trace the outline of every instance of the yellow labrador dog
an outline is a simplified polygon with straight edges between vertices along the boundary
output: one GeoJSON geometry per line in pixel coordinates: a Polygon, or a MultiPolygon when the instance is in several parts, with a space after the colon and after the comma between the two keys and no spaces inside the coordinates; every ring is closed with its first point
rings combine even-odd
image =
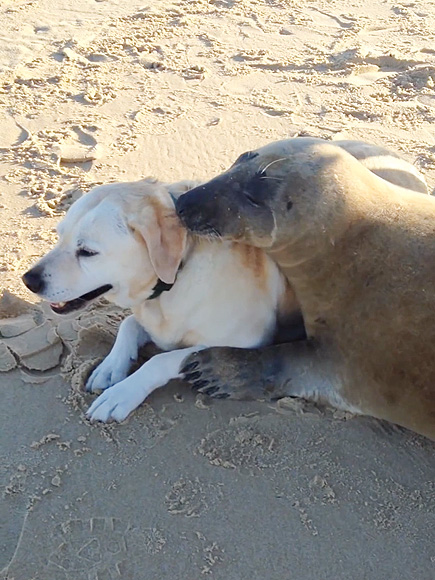
{"type": "Polygon", "coordinates": [[[292,289],[274,262],[260,249],[216,239],[203,239],[187,233],[175,213],[175,198],[197,184],[184,182],[169,186],[148,179],[140,181],[99,186],[73,204],[58,227],[59,243],[22,277],[28,288],[50,303],[55,313],[64,314],[82,307],[101,295],[122,307],[129,308],[134,312],[122,322],[113,348],[104,361],[94,370],[86,385],[88,391],[104,391],[88,409],[88,418],[105,422],[111,420],[122,421],[155,389],[178,377],[181,364],[188,354],[207,346],[256,347],[271,343],[280,326],[291,327],[293,333],[304,335],[303,323],[292,289]],[[137,359],[139,347],[150,341],[168,352],[156,355],[127,378],[131,365],[137,359]]]}

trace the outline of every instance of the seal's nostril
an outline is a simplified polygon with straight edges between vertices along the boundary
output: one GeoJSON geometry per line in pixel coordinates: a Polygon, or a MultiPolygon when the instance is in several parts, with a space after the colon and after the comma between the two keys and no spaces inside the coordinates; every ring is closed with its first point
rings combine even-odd
{"type": "Polygon", "coordinates": [[[30,270],[23,275],[22,279],[27,288],[33,292],[37,293],[41,292],[44,286],[44,281],[42,277],[42,272],[39,268],[35,267],[30,270]]]}
{"type": "Polygon", "coordinates": [[[185,210],[185,205],[182,200],[183,195],[177,200],[176,205],[176,211],[178,216],[180,217],[184,214],[185,210]]]}

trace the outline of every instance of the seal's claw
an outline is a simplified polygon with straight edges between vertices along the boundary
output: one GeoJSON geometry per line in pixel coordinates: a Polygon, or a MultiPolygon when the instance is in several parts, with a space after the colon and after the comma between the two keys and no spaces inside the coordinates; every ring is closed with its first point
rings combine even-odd
{"type": "Polygon", "coordinates": [[[186,380],[192,383],[196,383],[194,382],[201,377],[201,372],[199,371],[193,371],[195,372],[187,373],[184,376],[185,380],[186,380]]]}
{"type": "Polygon", "coordinates": [[[201,380],[193,382],[192,382],[191,386],[192,390],[198,391],[203,388],[208,386],[209,384],[210,383],[206,380],[201,380]]]}
{"type": "Polygon", "coordinates": [[[266,389],[265,378],[261,366],[261,360],[258,349],[246,349],[223,347],[215,347],[199,351],[188,356],[180,372],[186,381],[190,383],[193,390],[217,399],[246,399],[271,398],[266,389]]]}
{"type": "Polygon", "coordinates": [[[189,356],[186,360],[187,360],[187,364],[185,364],[182,367],[180,372],[183,374],[187,374],[193,371],[198,367],[199,363],[200,362],[194,361],[192,361],[192,359],[197,353],[194,354],[189,356]]]}
{"type": "Polygon", "coordinates": [[[200,392],[207,395],[212,397],[220,391],[220,388],[217,386],[213,386],[211,387],[204,387],[200,389],[200,392]]]}
{"type": "Polygon", "coordinates": [[[212,397],[216,399],[225,399],[230,397],[231,396],[230,393],[224,393],[226,392],[221,393],[219,392],[212,395],[212,397]]]}

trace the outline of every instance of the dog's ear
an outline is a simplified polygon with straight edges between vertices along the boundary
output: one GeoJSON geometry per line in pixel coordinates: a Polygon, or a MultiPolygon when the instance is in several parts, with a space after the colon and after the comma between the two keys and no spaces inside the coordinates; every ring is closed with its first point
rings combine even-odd
{"type": "Polygon", "coordinates": [[[156,274],[162,281],[168,284],[173,284],[185,250],[187,239],[187,232],[181,223],[170,200],[166,201],[159,197],[153,196],[139,214],[129,221],[129,226],[142,237],[147,247],[151,263],[156,274]]]}
{"type": "Polygon", "coordinates": [[[164,184],[170,194],[176,198],[185,193],[191,189],[200,185],[201,181],[187,180],[180,181],[168,184],[164,184]]]}

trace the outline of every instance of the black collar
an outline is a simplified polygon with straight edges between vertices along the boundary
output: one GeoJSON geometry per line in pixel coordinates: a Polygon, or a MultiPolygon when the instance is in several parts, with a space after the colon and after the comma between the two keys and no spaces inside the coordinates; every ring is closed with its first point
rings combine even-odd
{"type": "Polygon", "coordinates": [[[174,284],[169,284],[164,282],[160,279],[158,279],[158,280],[152,291],[152,294],[146,299],[148,300],[152,300],[158,298],[163,292],[168,291],[172,288],[174,284]]]}

